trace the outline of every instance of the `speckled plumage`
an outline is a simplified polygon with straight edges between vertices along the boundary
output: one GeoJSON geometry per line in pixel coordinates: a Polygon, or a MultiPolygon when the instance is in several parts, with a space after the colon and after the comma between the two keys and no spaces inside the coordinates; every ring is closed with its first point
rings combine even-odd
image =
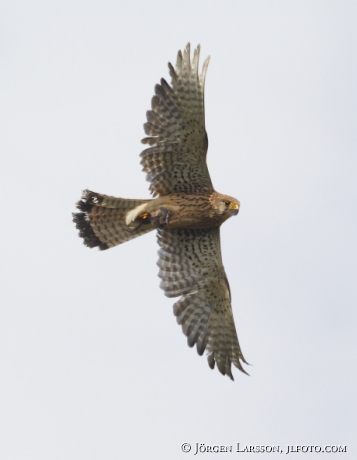
{"type": "Polygon", "coordinates": [[[154,196],[178,192],[194,193],[199,192],[212,192],[213,188],[206,163],[208,140],[205,129],[204,108],[204,85],[209,58],[204,62],[201,75],[198,74],[198,69],[200,46],[194,52],[192,63],[190,59],[190,45],[188,45],[182,54],[179,50],[176,66],[176,70],[169,64],[171,80],[171,87],[163,78],[160,85],[155,85],[155,95],[152,99],[152,109],[146,113],[148,122],[144,124],[145,133],[151,137],[143,138],[142,143],[152,146],[141,153],[143,169],[147,174],[147,180],[151,182],[150,189],[154,196]]]}
{"type": "Polygon", "coordinates": [[[202,355],[206,348],[208,355],[208,361],[211,368],[216,364],[222,374],[227,375],[233,379],[231,371],[231,363],[244,372],[240,360],[245,361],[240,348],[233,317],[229,284],[223,266],[221,256],[219,227],[211,228],[179,228],[171,230],[159,229],[158,234],[158,242],[160,246],[158,265],[160,269],[159,276],[162,280],[160,286],[168,297],[182,296],[174,305],[174,313],[186,336],[190,347],[196,345],[198,354],[202,355]]]}
{"type": "Polygon", "coordinates": [[[206,349],[209,366],[214,369],[215,363],[221,373],[233,379],[231,368],[232,362],[240,371],[245,372],[240,362],[246,362],[240,348],[233,317],[229,284],[223,267],[220,246],[220,225],[239,210],[239,201],[229,196],[220,194],[213,189],[206,162],[208,143],[204,118],[204,83],[209,59],[205,60],[200,76],[198,69],[200,46],[194,52],[191,61],[189,43],[183,53],[179,51],[175,70],[170,63],[171,87],[163,78],[160,85],[155,85],[155,95],[152,99],[152,108],[147,113],[147,123],[143,124],[147,136],[142,142],[151,146],[141,153],[141,163],[150,183],[150,190],[154,199],[135,200],[112,197],[85,190],[77,206],[81,212],[73,214],[74,220],[85,245],[103,250],[120,244],[155,229],[158,229],[160,286],[168,297],[182,296],[174,305],[174,313],[191,347],[195,345],[200,356],[206,349]]]}

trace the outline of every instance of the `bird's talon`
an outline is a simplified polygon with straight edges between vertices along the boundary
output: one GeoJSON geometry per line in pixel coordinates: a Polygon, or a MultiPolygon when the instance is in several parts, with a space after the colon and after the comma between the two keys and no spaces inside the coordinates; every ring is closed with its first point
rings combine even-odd
{"type": "Polygon", "coordinates": [[[159,208],[152,212],[144,212],[138,215],[135,221],[138,221],[140,226],[144,224],[148,224],[151,223],[155,225],[155,227],[160,228],[164,228],[168,225],[170,216],[170,212],[165,208],[163,207],[159,207],[159,208]]]}

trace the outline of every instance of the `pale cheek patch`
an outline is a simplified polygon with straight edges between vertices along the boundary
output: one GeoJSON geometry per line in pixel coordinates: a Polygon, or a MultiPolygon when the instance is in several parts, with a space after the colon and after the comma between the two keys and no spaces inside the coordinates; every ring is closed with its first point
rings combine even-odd
{"type": "Polygon", "coordinates": [[[225,209],[225,204],[222,202],[220,202],[218,208],[219,214],[223,214],[224,213],[226,208],[225,209]]]}
{"type": "Polygon", "coordinates": [[[140,214],[146,210],[147,203],[143,203],[145,204],[140,205],[127,213],[125,219],[126,225],[128,225],[129,226],[138,216],[140,214]]]}

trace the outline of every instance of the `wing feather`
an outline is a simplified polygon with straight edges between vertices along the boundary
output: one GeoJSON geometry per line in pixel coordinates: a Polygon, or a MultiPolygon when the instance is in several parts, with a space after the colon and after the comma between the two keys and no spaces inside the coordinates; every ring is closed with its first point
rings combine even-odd
{"type": "Polygon", "coordinates": [[[206,349],[208,353],[208,363],[212,369],[216,364],[221,373],[233,379],[231,368],[232,363],[240,370],[246,373],[240,362],[246,363],[240,348],[233,317],[229,284],[223,267],[221,255],[219,229],[214,227],[207,229],[160,229],[158,233],[158,242],[160,246],[158,265],[160,269],[159,276],[162,280],[160,286],[168,297],[182,296],[174,305],[174,314],[184,333],[187,337],[188,344],[191,348],[196,344],[198,354],[202,355],[206,349]]]}
{"type": "Polygon", "coordinates": [[[175,69],[169,63],[169,70],[171,78],[171,86],[163,79],[155,87],[155,93],[151,102],[151,109],[147,113],[147,121],[144,125],[144,130],[148,137],[143,139],[142,143],[152,146],[141,153],[143,171],[147,173],[147,180],[151,182],[150,191],[155,196],[178,192],[196,193],[211,192],[213,188],[207,167],[206,158],[208,143],[205,127],[204,110],[204,83],[209,59],[204,63],[202,72],[199,76],[199,58],[200,46],[195,50],[191,61],[189,43],[183,53],[179,50],[175,69]]]}

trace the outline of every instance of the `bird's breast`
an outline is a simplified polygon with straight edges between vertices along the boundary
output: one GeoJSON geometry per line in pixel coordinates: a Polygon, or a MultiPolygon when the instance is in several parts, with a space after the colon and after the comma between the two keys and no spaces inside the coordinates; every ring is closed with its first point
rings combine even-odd
{"type": "Polygon", "coordinates": [[[213,227],[221,224],[221,220],[218,215],[210,199],[210,194],[171,194],[167,203],[167,208],[171,207],[175,207],[176,211],[172,212],[168,224],[168,228],[202,228],[213,227]]]}

